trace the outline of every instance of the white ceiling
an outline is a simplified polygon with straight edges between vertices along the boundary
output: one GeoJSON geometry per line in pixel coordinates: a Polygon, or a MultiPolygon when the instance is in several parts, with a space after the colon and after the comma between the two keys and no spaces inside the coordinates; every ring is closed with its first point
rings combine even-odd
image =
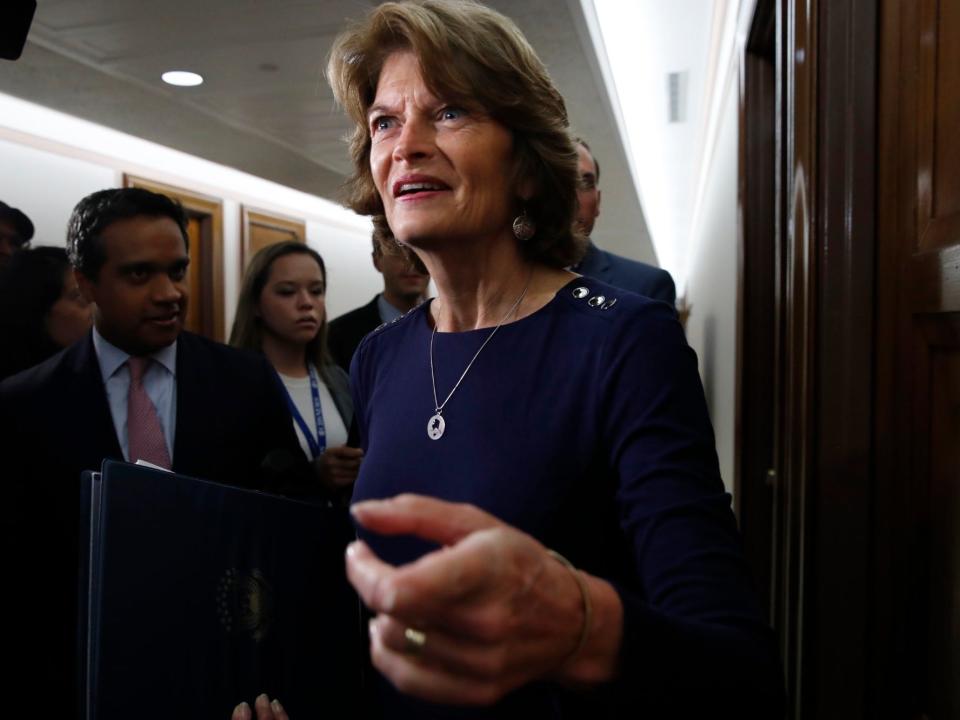
{"type": "MultiPolygon", "coordinates": [[[[321,72],[331,42],[347,18],[356,18],[375,3],[365,0],[171,0],[160,3],[132,0],[40,0],[24,54],[18,62],[0,62],[0,91],[323,197],[335,198],[349,165],[343,138],[349,128],[343,114],[336,108],[321,72]],[[172,69],[187,69],[202,73],[206,82],[197,88],[173,88],[160,82],[160,73],[172,69]]],[[[598,243],[618,253],[653,263],[656,259],[601,72],[579,0],[487,0],[489,4],[513,18],[544,60],[566,100],[574,130],[588,139],[602,165],[603,212],[595,232],[598,243]]]]}

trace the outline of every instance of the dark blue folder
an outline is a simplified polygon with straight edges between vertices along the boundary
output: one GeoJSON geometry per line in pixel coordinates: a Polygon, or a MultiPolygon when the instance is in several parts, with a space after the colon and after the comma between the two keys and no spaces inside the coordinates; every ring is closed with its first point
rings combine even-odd
{"type": "Polygon", "coordinates": [[[146,720],[172,717],[227,720],[235,704],[264,692],[279,698],[295,720],[328,716],[333,708],[356,704],[360,679],[359,603],[345,579],[343,551],[352,534],[347,511],[208,482],[125,463],[105,461],[101,473],[84,473],[80,605],[82,716],[90,720],[146,720]]]}

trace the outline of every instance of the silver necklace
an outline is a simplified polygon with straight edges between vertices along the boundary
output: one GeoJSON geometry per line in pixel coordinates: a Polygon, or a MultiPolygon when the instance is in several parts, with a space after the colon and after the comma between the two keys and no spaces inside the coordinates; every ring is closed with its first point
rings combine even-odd
{"type": "Polygon", "coordinates": [[[439,314],[430,337],[430,362],[431,378],[435,408],[435,413],[428,422],[427,435],[432,440],[439,440],[444,434],[446,422],[442,415],[443,410],[466,376],[479,355],[504,323],[517,309],[525,296],[532,277],[532,272],[523,290],[511,307],[481,345],[468,364],[458,380],[443,402],[439,403],[437,394],[434,367],[434,355],[433,350],[436,331],[439,321],[439,314]]]}

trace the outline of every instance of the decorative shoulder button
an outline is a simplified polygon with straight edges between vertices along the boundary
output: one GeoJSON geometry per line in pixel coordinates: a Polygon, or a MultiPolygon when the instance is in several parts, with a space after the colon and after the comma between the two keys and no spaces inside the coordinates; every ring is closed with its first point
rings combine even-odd
{"type": "Polygon", "coordinates": [[[617,302],[617,298],[614,298],[609,300],[602,304],[601,310],[607,310],[614,306],[617,302]]]}
{"type": "Polygon", "coordinates": [[[601,295],[591,297],[588,301],[588,305],[592,307],[597,307],[603,304],[606,300],[605,296],[601,295]]]}

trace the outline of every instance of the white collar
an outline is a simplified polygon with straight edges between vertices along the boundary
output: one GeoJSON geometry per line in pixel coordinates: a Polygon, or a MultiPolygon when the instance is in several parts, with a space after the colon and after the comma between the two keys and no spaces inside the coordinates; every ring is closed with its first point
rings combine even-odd
{"type": "MultiPolygon", "coordinates": [[[[94,326],[93,331],[93,343],[100,367],[103,382],[105,383],[126,363],[130,355],[103,338],[103,337],[94,326]]],[[[169,345],[148,356],[165,368],[172,375],[176,378],[176,366],[177,340],[169,345]]]]}

